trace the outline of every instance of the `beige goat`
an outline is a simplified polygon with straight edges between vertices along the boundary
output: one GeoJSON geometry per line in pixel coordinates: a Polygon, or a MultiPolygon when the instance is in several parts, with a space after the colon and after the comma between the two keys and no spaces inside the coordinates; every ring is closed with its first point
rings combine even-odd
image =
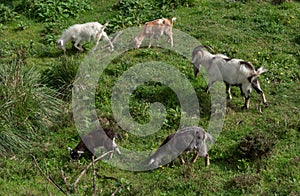
{"type": "Polygon", "coordinates": [[[153,21],[147,22],[145,23],[144,27],[139,35],[134,38],[133,43],[135,49],[138,49],[140,46],[145,37],[149,37],[149,41],[148,48],[150,48],[152,44],[153,38],[157,39],[159,37],[165,34],[166,35],[168,36],[168,40],[171,44],[171,47],[173,47],[173,39],[172,30],[173,24],[176,19],[174,16],[171,20],[165,18],[157,19],[153,21]]]}

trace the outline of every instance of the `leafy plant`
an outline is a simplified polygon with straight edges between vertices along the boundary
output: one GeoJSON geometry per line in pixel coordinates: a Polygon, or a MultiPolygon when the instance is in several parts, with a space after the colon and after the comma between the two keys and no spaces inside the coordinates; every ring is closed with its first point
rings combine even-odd
{"type": "Polygon", "coordinates": [[[55,44],[57,39],[57,35],[61,33],[63,31],[64,25],[63,25],[59,22],[47,22],[43,30],[42,31],[42,43],[48,45],[53,45],[55,44]]]}
{"type": "Polygon", "coordinates": [[[162,1],[157,0],[155,1],[154,1],[157,5],[159,7],[166,9],[173,9],[177,8],[181,6],[187,7],[191,7],[195,5],[196,1],[197,0],[179,0],[181,1],[175,0],[160,0],[162,1]]]}
{"type": "Polygon", "coordinates": [[[20,21],[17,25],[17,30],[22,30],[20,31],[27,29],[28,27],[28,25],[22,21],[20,21]]]}
{"type": "Polygon", "coordinates": [[[66,19],[70,17],[78,17],[80,13],[93,9],[91,8],[89,0],[68,0],[64,1],[54,0],[35,0],[31,1],[23,0],[21,4],[19,5],[18,10],[24,13],[25,13],[25,15],[35,19],[39,21],[48,22],[54,22],[62,19],[66,19]]]}
{"type": "Polygon", "coordinates": [[[169,9],[168,11],[166,7],[159,7],[159,6],[155,1],[137,0],[122,0],[117,3],[113,8],[114,10],[118,10],[118,14],[110,20],[110,27],[113,28],[113,31],[136,25],[136,26],[144,23],[147,21],[152,20],[163,17],[167,17],[171,15],[170,14],[169,9]]]}
{"type": "Polygon", "coordinates": [[[16,15],[16,13],[10,8],[1,3],[0,6],[0,23],[6,23],[12,20],[16,15]]]}

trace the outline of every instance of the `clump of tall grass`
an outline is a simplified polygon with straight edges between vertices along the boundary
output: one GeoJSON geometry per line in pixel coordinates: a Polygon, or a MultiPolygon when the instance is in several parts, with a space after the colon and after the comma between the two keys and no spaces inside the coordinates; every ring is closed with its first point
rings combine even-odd
{"type": "Polygon", "coordinates": [[[51,66],[45,70],[43,71],[41,79],[42,83],[53,89],[56,89],[59,93],[59,98],[61,98],[64,100],[70,100],[72,93],[72,89],[74,80],[76,76],[78,68],[78,64],[80,64],[80,62],[73,58],[61,57],[60,57],[58,61],[60,63],[57,63],[51,66]]]}
{"type": "Polygon", "coordinates": [[[23,48],[16,51],[17,57],[9,63],[2,64],[0,67],[0,144],[0,156],[6,156],[10,154],[25,150],[29,147],[30,141],[36,137],[40,132],[48,130],[56,121],[61,113],[62,101],[56,97],[57,93],[56,91],[45,86],[40,83],[40,75],[37,69],[24,63],[24,59],[26,58],[26,52],[23,48]]]}

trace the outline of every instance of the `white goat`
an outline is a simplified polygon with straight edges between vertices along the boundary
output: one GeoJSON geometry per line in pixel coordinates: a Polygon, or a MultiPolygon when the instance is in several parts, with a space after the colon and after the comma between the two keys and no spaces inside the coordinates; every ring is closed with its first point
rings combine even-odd
{"type": "Polygon", "coordinates": [[[165,34],[166,35],[168,36],[168,42],[172,43],[171,44],[171,48],[173,45],[173,39],[172,30],[173,24],[176,19],[174,16],[171,20],[165,18],[157,19],[153,21],[147,22],[145,23],[144,27],[139,35],[134,38],[133,43],[135,49],[138,49],[140,46],[145,37],[149,37],[149,41],[148,48],[150,48],[152,43],[153,38],[157,39],[159,37],[165,34]]]}
{"type": "Polygon", "coordinates": [[[70,27],[65,31],[63,33],[60,39],[57,40],[57,44],[60,49],[62,49],[66,54],[66,47],[65,49],[66,44],[70,41],[74,42],[74,47],[81,51],[83,51],[81,41],[86,41],[91,42],[89,41],[93,40],[95,44],[95,48],[98,45],[99,41],[103,35],[104,40],[109,43],[111,49],[112,51],[114,47],[112,43],[107,35],[104,31],[104,30],[108,24],[109,23],[105,23],[104,26],[97,22],[87,22],[89,23],[80,24],[76,24],[70,27]]]}
{"type": "Polygon", "coordinates": [[[240,86],[241,91],[245,98],[245,103],[242,109],[248,109],[250,101],[250,94],[253,88],[261,95],[263,103],[268,106],[264,93],[261,88],[257,77],[261,74],[267,71],[265,68],[261,67],[256,70],[253,65],[249,62],[239,59],[231,59],[224,55],[219,54],[215,55],[212,54],[205,49],[205,46],[198,46],[193,50],[192,57],[192,61],[191,61],[194,65],[194,72],[195,78],[202,64],[208,72],[209,82],[207,89],[208,92],[214,82],[219,81],[224,81],[226,85],[226,90],[229,100],[232,99],[230,89],[231,85],[236,85],[240,86]]]}
{"type": "MultiPolygon", "coordinates": [[[[149,167],[157,167],[166,162],[168,157],[173,158],[169,156],[179,154],[178,157],[183,165],[185,162],[182,158],[180,154],[184,152],[194,151],[195,154],[192,161],[194,163],[198,156],[205,157],[206,160],[205,165],[208,166],[209,164],[209,156],[207,150],[206,141],[213,142],[213,138],[209,133],[205,132],[203,128],[194,126],[181,129],[176,133],[169,135],[164,141],[159,148],[154,154],[149,157],[148,162],[149,167]]],[[[170,163],[173,167],[174,160],[170,163]]]]}

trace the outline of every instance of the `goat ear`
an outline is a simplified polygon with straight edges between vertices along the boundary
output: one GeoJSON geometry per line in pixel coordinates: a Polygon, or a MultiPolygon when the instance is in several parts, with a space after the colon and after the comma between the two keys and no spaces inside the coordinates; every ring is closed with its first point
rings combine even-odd
{"type": "Polygon", "coordinates": [[[57,42],[57,46],[58,44],[61,48],[63,45],[63,40],[58,40],[57,42]]]}
{"type": "Polygon", "coordinates": [[[83,154],[85,152],[83,151],[77,151],[78,154],[83,154]]]}
{"type": "Polygon", "coordinates": [[[70,147],[68,147],[68,150],[70,151],[74,150],[70,147]]]}
{"type": "Polygon", "coordinates": [[[203,141],[206,142],[207,138],[208,138],[206,134],[204,134],[203,137],[203,141]]]}

